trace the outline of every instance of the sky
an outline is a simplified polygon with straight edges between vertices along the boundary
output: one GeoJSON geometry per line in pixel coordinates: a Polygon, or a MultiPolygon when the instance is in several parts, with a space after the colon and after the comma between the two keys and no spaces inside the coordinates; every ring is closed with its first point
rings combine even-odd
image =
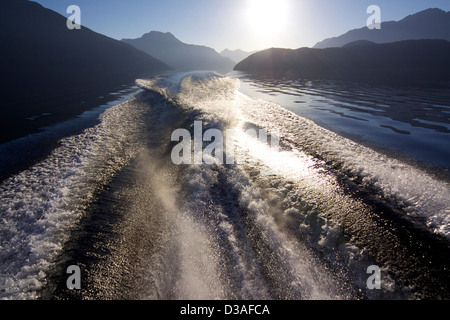
{"type": "Polygon", "coordinates": [[[381,7],[381,21],[398,21],[411,14],[430,8],[439,8],[450,12],[450,0],[444,0],[240,0],[32,0],[67,17],[71,16],[66,9],[71,5],[77,5],[81,11],[81,24],[86,27],[115,39],[137,38],[150,31],[170,32],[185,43],[210,46],[219,52],[226,48],[233,50],[240,49],[247,51],[261,50],[272,47],[292,48],[311,47],[323,39],[340,35],[352,29],[364,27],[368,18],[367,8],[372,4],[381,7]]]}

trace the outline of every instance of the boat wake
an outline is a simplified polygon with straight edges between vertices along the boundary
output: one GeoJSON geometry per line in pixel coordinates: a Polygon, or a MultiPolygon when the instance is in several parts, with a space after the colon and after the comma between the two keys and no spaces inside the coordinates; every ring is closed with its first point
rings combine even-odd
{"type": "MultiPolygon", "coordinates": [[[[2,223],[0,227],[0,297],[8,299],[56,298],[109,299],[391,299],[448,298],[449,290],[450,185],[417,168],[340,136],[273,103],[249,98],[239,92],[240,80],[209,73],[186,73],[136,81],[143,91],[130,100],[107,110],[101,117],[100,123],[78,135],[62,139],[62,145],[43,161],[0,184],[2,223]],[[177,143],[171,139],[174,130],[183,129],[195,137],[195,122],[202,122],[203,133],[212,130],[223,133],[232,151],[244,156],[242,163],[224,162],[210,154],[199,155],[205,163],[176,165],[172,160],[172,152],[177,143]],[[82,291],[69,291],[65,286],[65,269],[70,265],[80,265],[83,277],[82,291]],[[367,285],[367,268],[373,265],[379,266],[381,273],[381,290],[371,290],[367,285]],[[249,128],[279,138],[278,148],[251,134],[249,128]]],[[[198,156],[195,141],[191,150],[193,160],[198,156]]]]}

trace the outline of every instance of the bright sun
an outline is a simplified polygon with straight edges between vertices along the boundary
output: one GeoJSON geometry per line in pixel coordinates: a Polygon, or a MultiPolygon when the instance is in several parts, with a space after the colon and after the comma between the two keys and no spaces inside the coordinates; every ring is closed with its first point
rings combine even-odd
{"type": "Polygon", "coordinates": [[[257,32],[263,35],[273,35],[280,32],[285,26],[287,22],[288,15],[288,11],[287,0],[249,0],[248,18],[249,23],[253,29],[257,32]]]}

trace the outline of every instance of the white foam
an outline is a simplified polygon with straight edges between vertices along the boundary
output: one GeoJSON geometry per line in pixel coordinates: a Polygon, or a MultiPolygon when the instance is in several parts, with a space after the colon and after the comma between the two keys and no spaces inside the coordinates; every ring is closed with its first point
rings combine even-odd
{"type": "Polygon", "coordinates": [[[299,148],[303,146],[316,149],[327,160],[338,161],[344,165],[343,169],[363,177],[366,184],[375,186],[380,189],[386,198],[405,207],[405,213],[426,219],[427,223],[432,230],[449,238],[450,234],[450,187],[448,183],[436,179],[421,169],[377,152],[336,134],[273,103],[251,99],[235,91],[239,84],[236,79],[222,78],[210,80],[208,85],[202,85],[200,89],[203,93],[202,97],[208,96],[212,103],[205,102],[199,105],[209,105],[209,113],[213,109],[211,105],[216,105],[216,116],[220,116],[229,111],[243,119],[255,124],[269,131],[276,129],[283,139],[290,140],[299,148]],[[222,100],[224,96],[228,101],[228,105],[222,100]],[[216,104],[217,96],[221,97],[216,104]],[[228,110],[223,110],[226,104],[228,110]],[[229,94],[234,93],[234,97],[229,94]]]}
{"type": "MultiPolygon", "coordinates": [[[[220,220],[219,227],[226,234],[239,267],[237,272],[242,275],[244,285],[240,297],[251,298],[258,297],[265,285],[262,281],[260,276],[254,277],[260,272],[255,261],[256,257],[249,259],[251,249],[245,249],[245,244],[249,241],[238,230],[234,229],[238,223],[230,223],[220,208],[212,207],[215,201],[210,198],[210,192],[218,182],[217,177],[220,171],[225,170],[224,175],[233,193],[238,194],[241,207],[248,209],[257,226],[264,235],[267,244],[277,256],[290,278],[286,283],[284,294],[289,298],[319,299],[347,298],[346,292],[341,291],[336,281],[314,257],[299,243],[288,238],[286,234],[280,231],[270,206],[270,199],[266,199],[260,189],[254,185],[240,166],[228,168],[206,165],[190,167],[188,179],[192,195],[188,201],[193,207],[192,212],[207,212],[220,220]]],[[[295,157],[276,151],[268,152],[267,148],[245,134],[243,126],[247,121],[251,123],[250,117],[244,117],[246,104],[242,97],[237,91],[239,81],[223,78],[214,78],[206,80],[194,81],[190,76],[182,80],[179,93],[171,98],[183,108],[201,112],[201,119],[222,129],[232,127],[237,135],[227,137],[235,140],[237,148],[249,150],[250,155],[249,159],[266,160],[277,169],[274,173],[287,176],[298,173],[298,180],[307,177],[311,180],[310,186],[315,188],[320,187],[316,182],[324,179],[316,180],[307,173],[316,162],[309,156],[301,153],[302,161],[295,157]],[[299,168],[299,164],[304,164],[303,169],[299,168]]],[[[275,278],[278,271],[272,270],[275,278]]]]}
{"type": "MultiPolygon", "coordinates": [[[[193,78],[192,74],[185,74],[175,80],[181,82],[175,94],[169,94],[170,99],[174,99],[182,106],[203,112],[205,121],[215,123],[219,128],[232,127],[239,127],[246,122],[254,124],[269,132],[276,131],[285,142],[291,143],[294,149],[304,150],[308,153],[317,153],[326,161],[338,163],[342,166],[342,170],[362,178],[365,185],[379,190],[386,199],[402,207],[406,214],[424,219],[431,230],[450,239],[450,185],[446,182],[438,180],[421,169],[370,149],[323,128],[311,121],[295,114],[274,103],[251,99],[238,91],[240,84],[239,80],[207,74],[197,79],[193,78]]],[[[278,160],[280,169],[284,167],[283,162],[278,160]]],[[[155,83],[151,83],[147,88],[154,88],[155,83]]],[[[276,154],[272,167],[276,167],[276,154]]],[[[146,82],[140,82],[143,87],[146,82]]]]}
{"type": "MultiPolygon", "coordinates": [[[[290,181],[302,188],[302,197],[306,203],[320,203],[322,212],[335,210],[342,212],[364,208],[363,204],[347,195],[341,190],[333,175],[322,170],[330,163],[340,167],[338,172],[362,179],[362,186],[373,190],[396,206],[401,207],[405,214],[425,220],[431,231],[450,239],[449,184],[436,179],[421,169],[375,151],[323,128],[273,103],[252,99],[238,92],[239,84],[238,80],[221,77],[196,81],[190,76],[183,78],[176,94],[168,96],[184,109],[201,112],[201,119],[219,128],[234,128],[238,134],[234,138],[239,148],[250,150],[250,158],[260,163],[251,170],[257,169],[259,180],[270,180],[274,177],[283,177],[284,181],[274,192],[283,193],[283,188],[287,188],[290,181]],[[271,132],[276,131],[287,147],[287,152],[270,150],[245,134],[242,128],[247,124],[251,124],[271,132]]],[[[261,195],[261,190],[249,180],[242,183],[241,178],[247,175],[243,172],[233,171],[230,175],[231,185],[240,198],[241,204],[251,212],[278,250],[294,275],[303,274],[303,278],[292,281],[299,285],[291,290],[310,298],[325,298],[339,295],[338,291],[329,291],[330,287],[311,280],[320,278],[314,270],[324,270],[312,259],[301,260],[294,252],[307,252],[280,233],[278,216],[294,216],[309,245],[320,250],[325,260],[337,265],[342,265],[359,277],[355,282],[360,288],[365,288],[365,278],[361,274],[361,266],[370,264],[367,253],[343,240],[340,228],[325,217],[318,214],[313,207],[306,210],[307,215],[296,214],[294,206],[281,213],[272,212],[271,199],[261,195]]],[[[394,291],[393,280],[385,276],[385,292],[394,291]]],[[[324,274],[323,281],[333,281],[324,274]]],[[[287,198],[284,204],[290,204],[287,198]]]]}
{"type": "Polygon", "coordinates": [[[276,127],[280,132],[280,137],[290,142],[298,148],[320,153],[324,160],[337,162],[343,165],[342,170],[347,170],[351,173],[362,177],[365,184],[379,189],[385,198],[403,207],[406,214],[426,219],[428,225],[433,231],[446,237],[450,238],[450,186],[447,182],[438,180],[421,169],[385,155],[336,134],[317,125],[311,121],[301,117],[273,103],[262,101],[256,101],[244,96],[240,95],[245,101],[241,102],[246,106],[241,108],[242,112],[249,120],[266,129],[276,127]]]}
{"type": "Polygon", "coordinates": [[[107,182],[113,174],[130,160],[136,152],[136,135],[140,129],[139,116],[145,109],[132,100],[107,110],[102,116],[100,124],[78,135],[66,138],[61,141],[62,146],[54,150],[48,158],[36,165],[3,182],[0,186],[0,215],[1,219],[0,232],[0,299],[34,299],[39,296],[39,292],[46,284],[46,277],[50,267],[58,256],[70,235],[70,231],[83,215],[85,208],[94,195],[98,187],[107,182]]]}

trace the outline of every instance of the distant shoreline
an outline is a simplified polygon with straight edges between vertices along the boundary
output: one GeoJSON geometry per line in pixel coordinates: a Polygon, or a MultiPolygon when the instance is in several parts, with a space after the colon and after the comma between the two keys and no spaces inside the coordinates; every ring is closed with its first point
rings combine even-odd
{"type": "Polygon", "coordinates": [[[306,48],[294,49],[273,48],[258,52],[250,56],[236,65],[234,70],[257,75],[277,78],[300,79],[298,78],[313,79],[346,80],[384,83],[388,85],[404,84],[417,85],[430,82],[445,82],[450,81],[450,64],[448,58],[450,54],[450,42],[443,40],[406,40],[392,43],[377,44],[366,41],[357,41],[343,47],[320,49],[306,48]]]}

